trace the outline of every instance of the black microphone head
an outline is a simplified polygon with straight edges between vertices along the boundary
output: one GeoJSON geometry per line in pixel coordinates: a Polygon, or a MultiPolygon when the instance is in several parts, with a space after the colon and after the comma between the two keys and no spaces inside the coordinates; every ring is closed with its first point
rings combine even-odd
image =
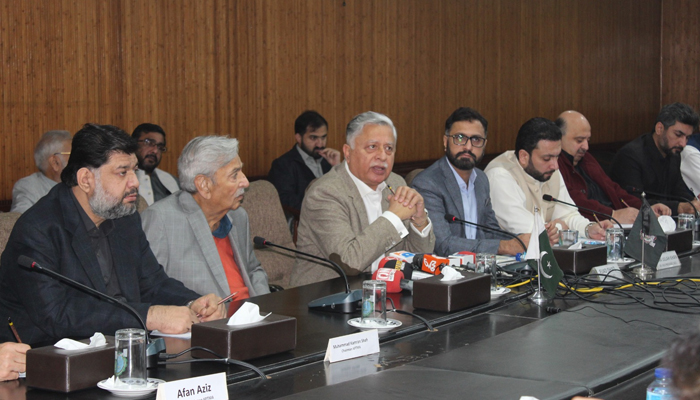
{"type": "Polygon", "coordinates": [[[456,217],[454,215],[450,214],[445,214],[444,216],[446,220],[450,222],[454,222],[456,219],[456,217]]]}
{"type": "Polygon", "coordinates": [[[24,267],[29,268],[34,268],[35,264],[33,260],[26,256],[22,255],[17,259],[18,264],[24,267]]]}
{"type": "Polygon", "coordinates": [[[551,195],[547,194],[545,194],[542,196],[543,200],[550,202],[555,200],[554,199],[551,195]]]}
{"type": "Polygon", "coordinates": [[[257,236],[256,235],[253,239],[254,244],[258,246],[262,247],[266,246],[266,241],[264,238],[257,236]]]}

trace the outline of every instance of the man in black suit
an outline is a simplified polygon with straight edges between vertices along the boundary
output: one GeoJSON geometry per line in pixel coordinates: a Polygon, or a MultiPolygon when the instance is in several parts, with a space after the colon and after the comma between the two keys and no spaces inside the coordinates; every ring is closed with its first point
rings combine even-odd
{"type": "Polygon", "coordinates": [[[340,162],[340,151],[326,147],[328,127],[326,120],[318,112],[309,110],[302,113],[295,121],[295,137],[297,144],[289,151],[273,161],[268,177],[269,181],[275,186],[279,194],[282,205],[287,206],[296,210],[300,210],[306,189],[310,182],[328,172],[331,168],[340,162]]]}
{"type": "MultiPolygon", "coordinates": [[[[70,159],[61,176],[62,181],[22,216],[16,223],[0,260],[0,315],[11,317],[23,341],[33,345],[51,342],[64,337],[89,337],[97,331],[112,335],[118,328],[139,327],[137,320],[125,311],[46,276],[18,265],[18,258],[23,254],[43,266],[128,303],[139,313],[149,329],[170,333],[185,333],[193,323],[225,317],[223,306],[217,306],[219,297],[212,294],[201,297],[178,281],[167,276],[151,251],[142,228],[139,215],[135,213],[138,191],[136,141],[117,127],[87,124],[74,137],[70,159]]],[[[4,329],[0,331],[0,342],[13,340],[10,330],[4,329]]]]}

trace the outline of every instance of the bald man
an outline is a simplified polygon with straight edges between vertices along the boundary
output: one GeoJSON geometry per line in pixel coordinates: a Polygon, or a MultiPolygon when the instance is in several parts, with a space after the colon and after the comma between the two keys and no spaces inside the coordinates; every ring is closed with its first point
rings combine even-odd
{"type": "MultiPolygon", "coordinates": [[[[564,111],[555,122],[562,132],[562,153],[558,160],[559,168],[569,193],[576,205],[594,210],[602,215],[611,215],[622,224],[630,224],[634,222],[641,206],[641,200],[630,194],[609,178],[595,158],[588,153],[589,143],[591,136],[591,127],[586,117],[576,111],[564,111]]],[[[651,206],[657,215],[671,215],[671,209],[661,203],[651,206]]],[[[593,219],[592,213],[580,209],[581,214],[588,218],[593,219]]]]}

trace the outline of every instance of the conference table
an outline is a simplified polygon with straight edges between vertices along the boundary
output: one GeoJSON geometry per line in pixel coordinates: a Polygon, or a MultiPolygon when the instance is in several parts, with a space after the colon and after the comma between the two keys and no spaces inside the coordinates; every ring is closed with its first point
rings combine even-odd
{"type": "MultiPolygon", "coordinates": [[[[297,318],[297,345],[295,350],[246,361],[263,370],[269,378],[264,380],[254,373],[241,367],[209,362],[168,365],[149,370],[149,376],[169,381],[222,372],[226,373],[230,399],[386,399],[390,398],[413,399],[454,396],[460,398],[497,399],[517,399],[526,395],[541,399],[569,399],[575,395],[600,397],[609,400],[643,399],[646,387],[653,379],[653,370],[677,333],[698,328],[699,317],[692,313],[684,314],[653,308],[635,301],[619,302],[610,293],[587,296],[568,295],[545,306],[539,306],[527,300],[534,287],[530,284],[514,288],[512,292],[475,307],[450,313],[413,309],[411,291],[389,294],[398,309],[415,313],[430,322],[435,329],[431,332],[421,320],[412,316],[390,312],[389,317],[403,322],[401,327],[379,336],[380,353],[330,364],[323,361],[329,338],[358,332],[346,322],[357,314],[338,314],[310,311],[307,306],[309,301],[344,290],[344,284],[340,278],[251,298],[263,314],[269,312],[297,318]]],[[[87,389],[66,394],[28,388],[23,380],[0,383],[0,400],[48,399],[117,399],[112,394],[97,388],[87,389]]],[[[700,276],[700,260],[696,249],[681,255],[681,266],[657,272],[659,277],[700,276]]],[[[189,340],[166,337],[167,353],[173,353],[189,348],[189,340]]],[[[351,288],[359,288],[367,276],[349,277],[351,288]]],[[[176,360],[185,360],[190,357],[186,355],[176,360]]]]}

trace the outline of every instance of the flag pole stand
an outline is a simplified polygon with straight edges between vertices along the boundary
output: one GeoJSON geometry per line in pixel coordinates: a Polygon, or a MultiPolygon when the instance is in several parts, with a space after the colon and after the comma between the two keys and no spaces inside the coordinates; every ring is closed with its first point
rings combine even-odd
{"type": "Polygon", "coordinates": [[[654,270],[647,266],[645,262],[645,234],[641,232],[640,237],[642,242],[641,251],[641,259],[640,266],[633,269],[632,271],[636,276],[639,280],[645,281],[651,278],[654,274],[654,270]]]}
{"type": "Polygon", "coordinates": [[[550,301],[546,297],[543,291],[541,284],[541,274],[542,270],[541,263],[541,255],[538,259],[538,286],[535,292],[529,298],[529,300],[538,305],[542,305],[550,301]]]}

